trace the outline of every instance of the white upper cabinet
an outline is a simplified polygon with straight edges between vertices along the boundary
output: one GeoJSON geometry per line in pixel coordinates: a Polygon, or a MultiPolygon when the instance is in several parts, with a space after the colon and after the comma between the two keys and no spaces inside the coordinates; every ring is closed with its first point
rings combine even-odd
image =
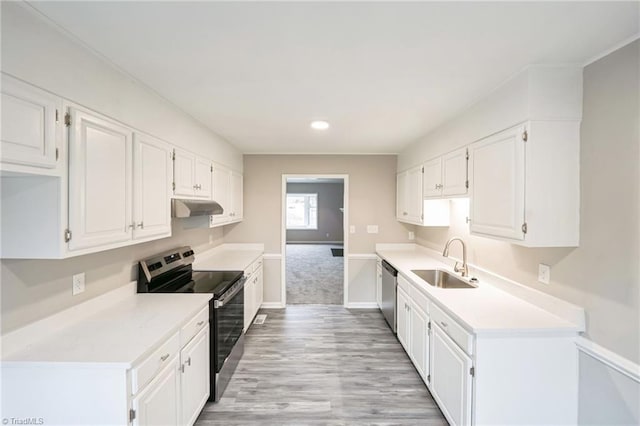
{"type": "Polygon", "coordinates": [[[6,75],[2,73],[1,88],[1,166],[2,170],[26,173],[45,174],[53,174],[60,173],[55,171],[61,151],[62,117],[62,98],[6,75]]]}
{"type": "Polygon", "coordinates": [[[243,217],[243,175],[237,172],[233,171],[231,173],[231,214],[230,212],[232,222],[242,221],[243,217]]]}
{"type": "Polygon", "coordinates": [[[422,166],[418,166],[398,174],[397,179],[397,220],[400,221],[415,224],[422,224],[423,182],[423,170],[422,166]]]}
{"type": "Polygon", "coordinates": [[[442,193],[442,159],[439,157],[429,161],[424,164],[423,187],[423,193],[424,197],[440,197],[442,193]]]}
{"type": "Polygon", "coordinates": [[[466,195],[468,191],[468,176],[467,172],[468,166],[468,150],[464,148],[452,152],[443,156],[442,159],[442,196],[466,195]]]}
{"type": "Polygon", "coordinates": [[[178,198],[182,197],[211,199],[211,184],[213,167],[210,161],[183,150],[174,149],[174,196],[178,198]]]}
{"type": "Polygon", "coordinates": [[[134,218],[133,239],[144,239],[152,237],[171,236],[171,223],[170,188],[172,176],[172,148],[166,143],[146,134],[134,133],[134,190],[133,194],[134,212],[134,218]]]}
{"type": "Polygon", "coordinates": [[[467,194],[468,183],[467,176],[467,164],[468,156],[466,147],[429,161],[424,164],[424,170],[423,193],[425,198],[433,198],[457,196],[467,194]]]}
{"type": "Polygon", "coordinates": [[[579,245],[579,121],[567,120],[563,121],[538,121],[521,124],[481,140],[471,145],[470,154],[471,160],[470,177],[472,192],[470,206],[471,234],[500,238],[529,247],[569,247],[579,245]]]}
{"type": "Polygon", "coordinates": [[[73,233],[69,243],[69,250],[82,249],[131,240],[134,225],[132,218],[132,131],[128,128],[89,111],[75,107],[69,109],[71,124],[69,146],[69,227],[73,233]]]}
{"type": "Polygon", "coordinates": [[[221,205],[224,210],[222,214],[212,216],[211,225],[215,226],[242,221],[243,217],[243,175],[239,173],[222,166],[215,164],[213,168],[213,178],[212,199],[221,205]]]}
{"type": "Polygon", "coordinates": [[[430,182],[433,178],[436,167],[440,174],[440,158],[437,163],[433,162],[424,166],[418,166],[403,172],[397,174],[397,196],[396,217],[398,221],[424,226],[449,226],[449,204],[448,200],[425,200],[424,193],[425,182],[430,182]],[[430,179],[423,177],[428,174],[430,179]]]}
{"type": "Polygon", "coordinates": [[[471,223],[470,228],[472,233],[483,234],[519,240],[524,238],[523,228],[524,224],[524,156],[525,152],[523,137],[525,130],[523,126],[517,126],[487,138],[472,145],[472,171],[473,195],[471,199],[471,223]]]}

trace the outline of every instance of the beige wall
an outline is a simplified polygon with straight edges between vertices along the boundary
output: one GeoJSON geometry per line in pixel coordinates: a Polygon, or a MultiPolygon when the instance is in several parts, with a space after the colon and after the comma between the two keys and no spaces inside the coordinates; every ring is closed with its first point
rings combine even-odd
{"type": "Polygon", "coordinates": [[[156,253],[184,245],[191,245],[197,253],[222,243],[222,228],[183,230],[181,221],[173,219],[173,237],[141,244],[63,260],[23,260],[3,259],[0,263],[0,287],[2,334],[15,329],[127,284],[137,279],[137,262],[156,253]],[[85,272],[85,292],[72,297],[72,275],[85,272]]]}
{"type": "Polygon", "coordinates": [[[318,195],[317,217],[318,221],[318,229],[302,230],[287,230],[286,234],[287,242],[317,242],[326,241],[339,242],[343,241],[343,213],[339,210],[343,205],[343,183],[289,183],[287,186],[287,193],[314,193],[318,195]]]}
{"type": "Polygon", "coordinates": [[[408,242],[408,233],[406,228],[395,220],[396,156],[390,155],[370,156],[357,155],[244,155],[244,221],[225,230],[225,242],[254,242],[265,243],[265,253],[281,253],[282,174],[349,174],[349,224],[356,226],[356,233],[348,236],[350,253],[375,253],[375,243],[384,242],[408,242]],[[366,225],[379,225],[379,234],[366,234],[366,225]]]}
{"type": "Polygon", "coordinates": [[[468,243],[470,250],[470,262],[526,285],[584,307],[587,315],[587,337],[599,344],[635,362],[640,362],[640,199],[639,84],[640,42],[637,41],[584,68],[584,101],[581,131],[581,240],[579,248],[530,249],[491,239],[470,236],[465,222],[464,202],[453,202],[452,225],[449,229],[418,228],[417,236],[419,243],[440,250],[450,236],[462,236],[468,243]],[[551,285],[545,285],[537,282],[538,263],[551,265],[551,285]]]}
{"type": "MultiPolygon", "coordinates": [[[[77,102],[185,148],[223,163],[239,171],[242,167],[242,153],[195,120],[144,86],[128,77],[36,15],[18,2],[2,2],[1,31],[2,41],[1,60],[2,70],[73,101],[77,102]]],[[[182,231],[180,223],[173,222],[173,237],[153,242],[65,260],[1,260],[0,265],[0,286],[2,333],[9,331],[126,284],[136,278],[135,262],[159,251],[186,244],[202,249],[222,243],[222,229],[197,229],[182,231]],[[81,272],[86,273],[86,291],[78,296],[71,296],[72,275],[81,272]]]]}

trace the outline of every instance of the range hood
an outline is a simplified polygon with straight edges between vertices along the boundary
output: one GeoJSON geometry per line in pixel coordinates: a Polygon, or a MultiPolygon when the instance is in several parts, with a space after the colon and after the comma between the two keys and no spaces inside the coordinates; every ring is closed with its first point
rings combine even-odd
{"type": "Polygon", "coordinates": [[[177,199],[172,199],[172,217],[177,218],[183,218],[199,216],[221,215],[224,211],[221,205],[215,201],[205,200],[177,199]]]}

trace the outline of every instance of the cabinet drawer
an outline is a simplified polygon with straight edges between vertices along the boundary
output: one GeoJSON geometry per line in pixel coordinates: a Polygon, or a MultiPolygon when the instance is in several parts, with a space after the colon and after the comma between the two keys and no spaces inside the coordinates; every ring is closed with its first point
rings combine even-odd
{"type": "Polygon", "coordinates": [[[405,291],[406,294],[410,294],[411,289],[410,291],[411,286],[407,279],[402,276],[403,275],[398,274],[397,277],[397,283],[398,287],[405,291]]]}
{"type": "Polygon", "coordinates": [[[430,306],[429,300],[423,293],[413,287],[411,289],[410,296],[414,304],[418,306],[427,314],[429,314],[429,304],[430,306]]]}
{"type": "Polygon", "coordinates": [[[136,394],[140,390],[155,376],[157,372],[170,363],[172,359],[179,353],[180,345],[180,340],[179,333],[177,332],[163,344],[139,364],[132,369],[132,394],[136,394]]]}
{"type": "Polygon", "coordinates": [[[253,271],[256,272],[261,268],[263,263],[262,258],[261,258],[257,260],[253,263],[253,271]]]}
{"type": "Polygon", "coordinates": [[[208,324],[209,320],[209,306],[206,306],[191,320],[185,325],[181,329],[180,334],[181,348],[185,345],[202,329],[208,324]]]}
{"type": "Polygon", "coordinates": [[[458,323],[434,304],[431,307],[431,320],[438,324],[442,330],[464,350],[467,354],[472,355],[473,351],[473,335],[467,331],[458,323]]]}

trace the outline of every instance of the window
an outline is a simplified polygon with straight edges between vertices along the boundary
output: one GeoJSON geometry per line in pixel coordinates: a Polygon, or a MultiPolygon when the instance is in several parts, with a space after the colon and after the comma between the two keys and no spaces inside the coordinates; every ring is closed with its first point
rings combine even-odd
{"type": "Polygon", "coordinates": [[[317,203],[318,193],[314,194],[287,194],[287,204],[286,225],[287,229],[310,230],[318,230],[317,203]]]}

